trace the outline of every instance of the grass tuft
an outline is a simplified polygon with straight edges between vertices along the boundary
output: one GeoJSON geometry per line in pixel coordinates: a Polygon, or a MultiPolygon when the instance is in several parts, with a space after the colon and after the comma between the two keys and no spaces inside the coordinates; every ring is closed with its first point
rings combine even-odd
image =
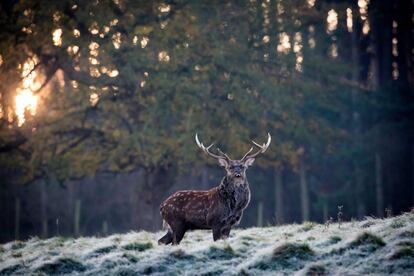
{"type": "Polygon", "coordinates": [[[11,249],[13,250],[17,250],[21,249],[26,245],[21,241],[16,241],[12,244],[11,249]]]}
{"type": "Polygon", "coordinates": [[[401,232],[398,236],[400,238],[413,238],[414,240],[414,231],[405,231],[401,232]]]}
{"type": "Polygon", "coordinates": [[[304,244],[286,243],[282,245],[275,248],[272,253],[272,259],[275,260],[284,261],[286,260],[294,257],[300,259],[306,259],[314,254],[313,250],[308,246],[310,245],[304,244]]]}
{"type": "Polygon", "coordinates": [[[96,249],[97,250],[93,251],[93,254],[101,255],[102,254],[106,254],[111,252],[117,248],[114,244],[113,246],[108,246],[96,249]]]}
{"type": "Polygon", "coordinates": [[[335,244],[341,241],[342,239],[341,237],[337,236],[333,236],[329,237],[329,244],[335,244]]]}
{"type": "Polygon", "coordinates": [[[138,258],[131,254],[125,253],[121,256],[124,258],[129,262],[132,263],[136,263],[138,262],[138,258]]]}
{"type": "Polygon", "coordinates": [[[249,241],[253,241],[254,239],[250,236],[241,236],[240,239],[242,240],[249,241]]]}
{"type": "Polygon", "coordinates": [[[393,252],[389,258],[390,260],[394,260],[406,258],[414,258],[414,243],[413,243],[410,241],[404,241],[397,244],[397,249],[393,252]]]}
{"type": "Polygon", "coordinates": [[[60,236],[58,238],[57,236],[54,240],[54,244],[58,247],[63,246],[66,241],[68,240],[68,238],[60,236]]]}
{"type": "MultiPolygon", "coordinates": [[[[164,275],[167,274],[162,272],[165,272],[167,270],[165,266],[163,265],[155,265],[153,266],[148,266],[143,269],[142,273],[145,275],[156,274],[164,275]]],[[[138,273],[137,275],[139,275],[138,273]]]]}
{"type": "Polygon", "coordinates": [[[304,275],[311,276],[316,276],[316,275],[320,276],[324,275],[328,275],[326,267],[322,264],[318,263],[314,263],[305,268],[304,275]]]}
{"type": "Polygon", "coordinates": [[[405,225],[404,221],[398,219],[394,219],[390,225],[390,227],[393,227],[391,228],[396,229],[404,227],[405,225]]]}
{"type": "Polygon", "coordinates": [[[13,258],[21,258],[22,257],[22,253],[20,252],[13,252],[12,255],[13,258]]]}
{"type": "Polygon", "coordinates": [[[23,268],[23,266],[19,264],[16,264],[5,268],[1,270],[0,271],[0,275],[12,275],[16,274],[16,272],[22,268],[23,268]]]}
{"type": "Polygon", "coordinates": [[[371,220],[370,220],[366,222],[361,225],[362,228],[368,228],[376,224],[377,223],[371,220]]]}
{"type": "Polygon", "coordinates": [[[268,270],[270,269],[275,270],[288,267],[290,268],[297,269],[303,267],[303,261],[309,260],[313,257],[315,253],[307,244],[286,243],[276,247],[273,251],[270,259],[265,259],[255,264],[252,268],[257,268],[263,270],[268,270]]]}
{"type": "Polygon", "coordinates": [[[355,240],[350,243],[350,247],[355,247],[367,245],[372,247],[376,249],[377,248],[385,246],[385,243],[382,238],[379,237],[371,233],[367,232],[364,232],[358,236],[355,240]]]}
{"type": "Polygon", "coordinates": [[[133,276],[137,275],[137,272],[132,269],[124,267],[121,267],[119,270],[118,269],[114,275],[121,276],[133,276]]]}
{"type": "Polygon", "coordinates": [[[116,267],[117,265],[118,264],[114,261],[109,259],[106,259],[102,264],[101,266],[107,270],[110,270],[116,267]]]}
{"type": "Polygon", "coordinates": [[[171,252],[170,255],[172,257],[176,259],[185,260],[192,259],[193,257],[192,255],[188,254],[183,250],[182,249],[178,249],[176,250],[171,252]]]}
{"type": "Polygon", "coordinates": [[[85,266],[79,262],[69,258],[61,258],[52,263],[46,263],[41,266],[36,271],[51,275],[64,274],[66,274],[74,272],[82,272],[86,270],[85,266]]]}
{"type": "Polygon", "coordinates": [[[212,259],[230,259],[236,256],[236,255],[232,247],[228,244],[226,244],[221,248],[214,245],[210,246],[209,250],[207,252],[208,257],[212,259]]]}
{"type": "Polygon", "coordinates": [[[309,231],[315,227],[316,223],[307,221],[308,222],[304,222],[304,224],[302,228],[299,230],[305,232],[309,231]]]}
{"type": "Polygon", "coordinates": [[[123,245],[123,249],[127,250],[136,251],[142,252],[143,251],[153,248],[153,244],[151,242],[141,243],[135,242],[133,243],[128,244],[124,246],[123,245]]]}

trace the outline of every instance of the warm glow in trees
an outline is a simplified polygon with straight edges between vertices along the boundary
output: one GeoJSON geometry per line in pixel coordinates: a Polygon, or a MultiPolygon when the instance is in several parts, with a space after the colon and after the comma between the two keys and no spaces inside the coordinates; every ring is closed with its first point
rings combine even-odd
{"type": "Polygon", "coordinates": [[[338,16],[337,12],[333,9],[331,9],[328,13],[327,20],[326,18],[327,24],[327,32],[330,33],[331,33],[337,29],[338,23],[338,16]]]}
{"type": "Polygon", "coordinates": [[[37,106],[38,100],[37,96],[33,94],[33,91],[39,89],[40,83],[36,81],[37,73],[34,69],[38,59],[34,58],[25,62],[22,67],[22,78],[23,76],[22,86],[17,90],[17,94],[15,100],[15,111],[18,121],[18,126],[20,126],[26,121],[25,114],[27,110],[31,115],[35,115],[37,106]]]}

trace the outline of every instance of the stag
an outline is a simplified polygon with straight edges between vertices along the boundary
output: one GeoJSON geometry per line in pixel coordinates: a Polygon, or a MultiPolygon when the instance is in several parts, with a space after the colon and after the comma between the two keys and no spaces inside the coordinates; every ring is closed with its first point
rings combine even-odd
{"type": "Polygon", "coordinates": [[[206,191],[190,190],[177,191],[160,204],[160,212],[168,231],[158,242],[160,244],[179,244],[187,230],[202,229],[212,229],[213,235],[213,240],[224,239],[228,237],[233,226],[238,225],[242,217],[244,209],[247,207],[250,200],[250,193],[249,184],[246,177],[246,169],[253,164],[256,157],[260,154],[265,152],[269,146],[271,141],[271,137],[269,133],[267,141],[261,145],[252,140],[252,143],[260,149],[253,154],[254,146],[239,160],[232,160],[228,155],[217,148],[218,154],[211,153],[210,149],[213,145],[206,147],[200,142],[197,133],[195,139],[197,146],[206,154],[218,160],[219,165],[226,169],[226,174],[223,178],[218,186],[206,191]]]}

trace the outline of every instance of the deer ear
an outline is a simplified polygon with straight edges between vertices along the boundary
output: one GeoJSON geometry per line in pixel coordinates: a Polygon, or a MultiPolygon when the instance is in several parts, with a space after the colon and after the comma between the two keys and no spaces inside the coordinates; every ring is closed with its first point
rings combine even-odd
{"type": "Polygon", "coordinates": [[[225,167],[229,166],[228,165],[228,164],[227,160],[223,158],[220,158],[218,159],[220,166],[225,167]]]}
{"type": "Polygon", "coordinates": [[[249,167],[249,166],[253,165],[253,164],[255,160],[254,158],[249,158],[244,162],[245,166],[249,167]]]}

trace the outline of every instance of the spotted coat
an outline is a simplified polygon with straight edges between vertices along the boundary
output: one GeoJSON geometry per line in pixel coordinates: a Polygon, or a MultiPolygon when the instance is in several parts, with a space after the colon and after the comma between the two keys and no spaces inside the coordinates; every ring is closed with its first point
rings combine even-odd
{"type": "Polygon", "coordinates": [[[230,234],[231,227],[239,223],[244,210],[247,206],[250,200],[250,190],[247,180],[239,184],[232,183],[231,178],[224,177],[219,186],[213,188],[205,191],[187,190],[177,192],[168,197],[160,206],[160,213],[164,220],[168,225],[169,231],[164,237],[160,239],[159,243],[179,243],[183,236],[185,231],[193,229],[212,229],[214,241],[220,238],[225,238],[230,234]],[[171,233],[177,233],[175,242],[174,237],[171,233]]]}

